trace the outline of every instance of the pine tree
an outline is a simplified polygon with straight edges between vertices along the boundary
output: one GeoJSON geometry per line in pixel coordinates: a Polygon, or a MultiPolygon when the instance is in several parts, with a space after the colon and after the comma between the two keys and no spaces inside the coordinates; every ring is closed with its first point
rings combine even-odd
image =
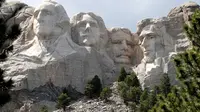
{"type": "Polygon", "coordinates": [[[124,81],[127,75],[128,75],[124,67],[122,67],[120,71],[120,76],[118,78],[118,82],[124,81]]]}
{"type": "Polygon", "coordinates": [[[57,108],[61,108],[65,111],[66,110],[66,106],[68,106],[70,101],[70,97],[67,97],[69,96],[65,93],[61,93],[59,97],[58,96],[58,101],[57,108]]]}
{"type": "Polygon", "coordinates": [[[192,20],[191,20],[189,25],[186,24],[184,27],[185,31],[187,35],[187,36],[192,43],[193,47],[195,47],[200,48],[200,33],[199,35],[200,29],[200,11],[198,10],[196,10],[194,14],[192,16],[192,20]]]}
{"type": "MultiPolygon", "coordinates": [[[[9,40],[13,40],[15,39],[20,35],[21,31],[19,28],[19,25],[13,25],[10,30],[6,28],[6,24],[3,22],[2,21],[4,20],[0,20],[0,61],[5,61],[5,60],[7,57],[8,53],[12,51],[13,49],[13,45],[7,44],[9,42],[5,42],[9,40]]],[[[10,89],[13,87],[13,81],[11,79],[7,81],[4,80],[4,75],[3,77],[4,69],[3,71],[0,67],[0,100],[1,98],[0,102],[0,106],[4,106],[3,105],[11,100],[11,96],[9,94],[10,89]]],[[[0,5],[4,2],[6,1],[0,1],[0,5]]]]}
{"type": "Polygon", "coordinates": [[[99,97],[107,102],[109,97],[111,96],[112,91],[109,87],[105,87],[105,89],[104,87],[100,95],[101,96],[99,97]]]}
{"type": "Polygon", "coordinates": [[[91,81],[87,81],[89,82],[87,83],[85,88],[85,92],[84,92],[86,96],[90,97],[88,98],[99,97],[102,90],[102,86],[101,81],[97,75],[95,75],[93,79],[91,81]]]}
{"type": "Polygon", "coordinates": [[[94,91],[93,91],[96,96],[99,97],[102,90],[102,86],[100,78],[96,75],[95,75],[91,82],[91,83],[94,87],[94,91]]]}
{"type": "Polygon", "coordinates": [[[177,55],[174,59],[175,65],[176,65],[177,77],[181,83],[180,87],[174,87],[171,92],[167,95],[167,97],[161,95],[158,99],[158,101],[151,111],[154,112],[163,112],[161,111],[170,112],[196,112],[200,111],[200,11],[198,10],[192,15],[192,19],[189,25],[186,25],[184,28],[189,39],[192,43],[193,47],[190,49],[184,52],[177,55]]]}
{"type": "Polygon", "coordinates": [[[41,107],[40,112],[48,112],[48,107],[44,105],[44,106],[41,107]]]}
{"type": "Polygon", "coordinates": [[[128,86],[136,87],[140,87],[140,84],[138,79],[134,71],[133,73],[132,71],[131,75],[127,75],[124,80],[128,86]]]}
{"type": "Polygon", "coordinates": [[[148,99],[149,95],[149,92],[147,88],[145,88],[140,97],[140,103],[139,108],[140,112],[147,112],[149,108],[149,103],[148,99]]]}
{"type": "Polygon", "coordinates": [[[126,91],[127,93],[126,92],[127,100],[128,101],[130,101],[135,103],[138,104],[140,99],[140,96],[142,92],[141,88],[137,87],[131,87],[126,91]]]}
{"type": "Polygon", "coordinates": [[[160,89],[162,93],[163,93],[166,97],[169,92],[170,92],[171,88],[170,80],[167,73],[164,73],[162,79],[161,77],[161,82],[160,89]]]}
{"type": "Polygon", "coordinates": [[[7,81],[5,81],[3,75],[4,72],[1,68],[0,70],[0,106],[4,106],[3,105],[11,100],[11,96],[9,95],[9,91],[13,86],[13,81],[11,79],[7,81]]]}
{"type": "MultiPolygon", "coordinates": [[[[13,49],[13,45],[9,43],[11,42],[9,41],[13,41],[14,40],[20,35],[21,31],[18,24],[16,24],[12,26],[10,27],[12,28],[7,28],[5,21],[2,20],[4,19],[0,19],[0,61],[5,61],[6,57],[7,58],[9,51],[10,53],[13,49]]],[[[4,72],[5,71],[0,68],[0,106],[4,106],[3,105],[11,100],[11,97],[9,93],[10,90],[13,86],[13,81],[11,79],[7,81],[5,80],[4,79],[4,75],[3,77],[4,72]]],[[[2,5],[7,1],[5,0],[0,0],[0,7],[2,7],[2,5]]]]}

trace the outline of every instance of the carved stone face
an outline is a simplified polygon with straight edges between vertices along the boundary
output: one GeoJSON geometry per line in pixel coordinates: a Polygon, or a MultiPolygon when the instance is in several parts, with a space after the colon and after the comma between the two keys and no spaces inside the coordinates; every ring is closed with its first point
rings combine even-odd
{"type": "Polygon", "coordinates": [[[153,25],[148,25],[150,26],[146,26],[142,31],[140,35],[141,45],[142,49],[143,47],[144,56],[144,60],[147,62],[153,62],[155,58],[156,48],[156,43],[158,40],[157,35],[156,33],[153,25]]]}
{"type": "MultiPolygon", "coordinates": [[[[156,53],[159,53],[157,52],[162,51],[161,49],[163,48],[161,40],[161,37],[159,37],[160,34],[158,33],[160,33],[158,29],[157,30],[156,26],[152,25],[147,25],[149,26],[144,27],[140,35],[141,45],[142,49],[143,47],[144,56],[144,60],[147,62],[153,62],[156,57],[156,53]]],[[[160,55],[160,54],[161,53],[157,54],[160,55]]],[[[163,41],[164,43],[164,40],[163,41]]]]}
{"type": "Polygon", "coordinates": [[[123,31],[120,30],[116,32],[111,35],[111,39],[112,47],[114,62],[117,63],[126,64],[130,64],[131,62],[131,57],[133,54],[133,47],[132,49],[133,44],[133,40],[130,38],[132,38],[131,35],[128,34],[123,32],[123,31]]]}
{"type": "Polygon", "coordinates": [[[39,8],[37,8],[34,12],[34,18],[33,29],[35,34],[39,36],[43,36],[56,35],[60,34],[61,30],[61,28],[57,27],[56,26],[56,21],[58,21],[57,18],[58,20],[58,15],[55,10],[55,5],[53,4],[47,3],[42,4],[39,8]]]}
{"type": "Polygon", "coordinates": [[[96,20],[91,17],[90,15],[86,14],[85,14],[80,21],[77,22],[77,32],[78,30],[79,36],[78,41],[79,45],[86,46],[93,46],[97,43],[99,42],[100,36],[100,29],[96,20]]]}

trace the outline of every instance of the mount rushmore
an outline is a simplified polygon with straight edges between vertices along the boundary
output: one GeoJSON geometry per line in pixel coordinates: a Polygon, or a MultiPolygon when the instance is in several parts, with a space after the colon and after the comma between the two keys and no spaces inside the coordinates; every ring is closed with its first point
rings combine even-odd
{"type": "Polygon", "coordinates": [[[115,81],[119,74],[121,67],[125,67],[126,70],[130,72],[132,71],[136,72],[142,86],[143,87],[152,87],[160,83],[160,79],[163,73],[168,73],[172,84],[177,84],[174,65],[171,58],[178,53],[185,50],[190,47],[190,43],[184,33],[183,28],[184,24],[187,24],[190,19],[191,14],[198,8],[200,8],[198,4],[191,2],[184,4],[171,10],[166,17],[155,19],[145,19],[137,23],[137,31],[135,34],[126,28],[106,28],[103,19],[99,16],[91,12],[87,13],[81,12],[70,18],[68,16],[63,6],[56,2],[52,1],[45,1],[38,7],[34,8],[20,2],[4,4],[0,9],[0,18],[4,20],[9,27],[15,24],[19,24],[22,31],[21,35],[15,40],[8,40],[5,42],[14,45],[14,50],[9,55],[6,61],[0,63],[0,67],[5,70],[5,79],[14,79],[14,90],[21,90],[26,89],[31,91],[50,82],[59,87],[66,87],[70,85],[78,91],[83,92],[86,83],[96,75],[101,79],[103,85],[110,85],[115,81]]]}

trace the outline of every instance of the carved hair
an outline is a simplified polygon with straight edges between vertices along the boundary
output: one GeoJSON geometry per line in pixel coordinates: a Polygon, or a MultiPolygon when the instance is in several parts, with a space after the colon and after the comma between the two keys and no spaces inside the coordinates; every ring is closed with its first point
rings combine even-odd
{"type": "Polygon", "coordinates": [[[107,30],[112,34],[115,33],[119,31],[121,31],[131,36],[133,36],[133,35],[129,29],[125,28],[121,27],[123,28],[112,28],[107,30]]]}
{"type": "Polygon", "coordinates": [[[108,39],[111,39],[111,36],[112,34],[117,32],[120,31],[124,32],[126,34],[130,35],[132,38],[133,41],[133,35],[131,31],[129,29],[125,28],[121,27],[123,28],[114,28],[108,29],[109,34],[108,32],[110,38],[108,39]]]}

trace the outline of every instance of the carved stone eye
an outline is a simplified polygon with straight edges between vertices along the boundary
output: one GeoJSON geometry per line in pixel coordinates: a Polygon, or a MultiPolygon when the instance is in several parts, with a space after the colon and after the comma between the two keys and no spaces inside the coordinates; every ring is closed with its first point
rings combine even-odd
{"type": "Polygon", "coordinates": [[[150,36],[150,39],[153,39],[154,37],[155,36],[150,36]]]}
{"type": "Polygon", "coordinates": [[[85,27],[86,26],[86,22],[81,22],[77,25],[80,27],[85,27]]]}

